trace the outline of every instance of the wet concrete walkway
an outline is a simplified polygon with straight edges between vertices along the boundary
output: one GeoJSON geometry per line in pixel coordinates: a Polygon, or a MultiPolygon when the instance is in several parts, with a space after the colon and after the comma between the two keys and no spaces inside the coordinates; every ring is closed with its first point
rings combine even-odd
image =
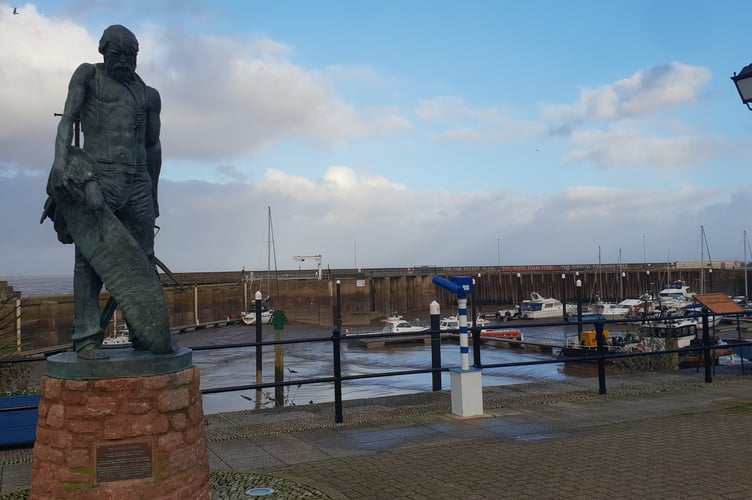
{"type": "MultiPolygon", "coordinates": [[[[275,490],[265,498],[399,499],[458,498],[481,499],[514,498],[713,498],[739,499],[752,497],[752,475],[749,471],[752,454],[752,377],[736,373],[716,375],[712,384],[705,384],[703,374],[693,372],[609,378],[608,395],[598,395],[597,379],[484,388],[484,417],[460,418],[452,415],[449,391],[345,402],[343,425],[334,423],[334,405],[326,404],[226,413],[206,417],[215,498],[253,498],[245,492],[257,487],[275,490]]],[[[1,498],[22,498],[30,476],[30,450],[7,450],[2,453],[1,498]]],[[[270,490],[256,489],[250,493],[266,493],[270,490]]]]}

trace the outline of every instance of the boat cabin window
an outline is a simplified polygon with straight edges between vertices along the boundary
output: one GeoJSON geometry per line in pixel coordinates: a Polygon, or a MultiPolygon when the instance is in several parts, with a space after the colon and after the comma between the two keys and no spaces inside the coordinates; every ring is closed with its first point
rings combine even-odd
{"type": "Polygon", "coordinates": [[[522,310],[532,312],[537,311],[541,311],[542,309],[543,304],[539,303],[537,303],[523,302],[522,306],[522,310]]]}

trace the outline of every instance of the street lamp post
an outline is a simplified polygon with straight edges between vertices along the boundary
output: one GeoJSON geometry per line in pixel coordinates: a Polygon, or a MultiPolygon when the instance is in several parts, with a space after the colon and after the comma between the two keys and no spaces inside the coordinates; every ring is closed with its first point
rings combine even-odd
{"type": "Polygon", "coordinates": [[[743,104],[747,105],[748,109],[752,110],[752,106],[749,105],[752,101],[752,63],[743,68],[737,76],[736,72],[731,78],[734,82],[743,104]]]}
{"type": "Polygon", "coordinates": [[[561,276],[562,280],[562,300],[563,316],[563,320],[567,320],[568,316],[567,314],[566,299],[566,274],[562,272],[561,276]]]}

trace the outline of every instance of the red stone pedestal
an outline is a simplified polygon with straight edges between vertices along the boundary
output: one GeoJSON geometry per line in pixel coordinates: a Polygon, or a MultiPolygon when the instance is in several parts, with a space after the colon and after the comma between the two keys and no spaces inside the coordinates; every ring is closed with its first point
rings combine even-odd
{"type": "Polygon", "coordinates": [[[195,366],[172,373],[149,376],[92,380],[72,380],[45,376],[43,380],[31,481],[31,498],[36,499],[202,499],[211,500],[212,494],[202,401],[199,389],[199,371],[195,366]]]}

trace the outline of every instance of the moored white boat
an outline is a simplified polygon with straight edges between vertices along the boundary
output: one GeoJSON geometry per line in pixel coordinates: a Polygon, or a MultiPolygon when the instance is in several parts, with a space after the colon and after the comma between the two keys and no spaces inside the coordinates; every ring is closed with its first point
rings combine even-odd
{"type": "Polygon", "coordinates": [[[428,331],[429,327],[421,325],[415,325],[405,320],[400,315],[393,314],[393,315],[381,321],[385,323],[381,333],[387,334],[410,333],[418,333],[428,331]]]}
{"type": "Polygon", "coordinates": [[[105,337],[102,342],[102,347],[126,347],[131,346],[131,342],[129,332],[126,328],[125,330],[119,330],[105,337]]]}
{"type": "MultiPolygon", "coordinates": [[[[699,303],[696,303],[683,307],[679,312],[678,317],[683,318],[691,318],[697,320],[698,328],[703,329],[702,307],[699,303]]],[[[708,314],[708,323],[709,327],[713,327],[719,325],[723,317],[712,314],[708,314]]]]}
{"type": "Polygon", "coordinates": [[[689,286],[683,281],[679,280],[670,284],[659,292],[657,299],[659,308],[663,311],[677,311],[687,306],[692,305],[694,301],[693,297],[694,293],[689,292],[689,286]]]}
{"type": "Polygon", "coordinates": [[[608,320],[614,320],[632,318],[636,318],[643,314],[647,307],[648,312],[652,312],[652,297],[634,298],[625,299],[616,304],[606,303],[597,303],[591,306],[591,310],[595,313],[603,315],[608,320]]]}
{"type": "MultiPolygon", "coordinates": [[[[523,300],[521,304],[521,318],[526,319],[561,318],[564,316],[564,306],[561,301],[552,297],[545,298],[536,292],[531,292],[531,299],[523,300]]],[[[567,312],[576,312],[576,306],[567,304],[567,312]]]]}
{"type": "MultiPolygon", "coordinates": [[[[256,325],[256,313],[257,312],[253,311],[241,313],[241,319],[245,325],[256,325]]],[[[263,324],[271,323],[274,314],[274,310],[265,308],[261,312],[261,319],[263,324]]]]}
{"type": "Polygon", "coordinates": [[[459,318],[456,316],[451,316],[440,319],[439,329],[442,331],[455,330],[459,330],[459,318]]]}

